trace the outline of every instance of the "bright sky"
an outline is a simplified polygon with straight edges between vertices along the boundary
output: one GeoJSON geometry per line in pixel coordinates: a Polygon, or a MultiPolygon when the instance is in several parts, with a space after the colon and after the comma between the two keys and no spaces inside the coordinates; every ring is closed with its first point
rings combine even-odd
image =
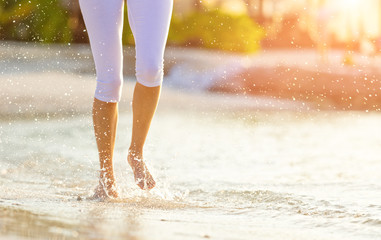
{"type": "MultiPolygon", "coordinates": [[[[323,21],[327,21],[327,31],[335,34],[340,40],[351,39],[358,39],[362,36],[373,38],[377,37],[381,35],[381,1],[377,0],[326,0],[324,4],[319,6],[320,0],[264,0],[264,7],[265,15],[271,16],[276,13],[281,15],[297,11],[306,14],[309,18],[316,17],[310,21],[316,20],[316,18],[327,18],[323,21]]],[[[222,6],[226,11],[241,13],[247,11],[243,0],[221,0],[222,6]]],[[[204,0],[203,2],[213,5],[220,0],[204,0]]]]}
{"type": "Polygon", "coordinates": [[[336,27],[343,36],[346,33],[342,30],[341,26],[346,26],[349,30],[347,34],[351,34],[357,38],[362,35],[366,35],[370,37],[374,37],[379,35],[381,28],[380,24],[381,16],[381,8],[380,1],[376,0],[338,0],[339,2],[336,8],[340,9],[342,7],[338,14],[338,21],[336,27]]]}

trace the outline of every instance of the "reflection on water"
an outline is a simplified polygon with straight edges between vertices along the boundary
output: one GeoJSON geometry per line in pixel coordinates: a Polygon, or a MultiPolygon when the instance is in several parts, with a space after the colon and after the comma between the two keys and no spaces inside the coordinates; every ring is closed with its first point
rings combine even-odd
{"type": "Polygon", "coordinates": [[[12,207],[1,207],[0,215],[1,217],[0,223],[2,227],[1,234],[4,236],[18,236],[31,238],[64,239],[84,238],[91,239],[111,239],[115,237],[123,239],[140,239],[136,235],[140,227],[139,220],[140,215],[138,210],[134,208],[123,206],[123,214],[120,214],[121,207],[112,206],[99,202],[97,203],[88,203],[81,207],[76,209],[80,214],[77,219],[66,219],[61,217],[38,213],[38,214],[30,211],[12,207]],[[118,232],[114,230],[119,229],[118,232]]]}
{"type": "Polygon", "coordinates": [[[67,223],[59,221],[50,220],[44,216],[40,214],[35,214],[29,211],[24,210],[15,208],[0,207],[0,214],[1,234],[4,236],[18,236],[36,238],[36,237],[53,239],[66,238],[71,238],[78,237],[78,233],[77,228],[75,223],[67,223]]]}

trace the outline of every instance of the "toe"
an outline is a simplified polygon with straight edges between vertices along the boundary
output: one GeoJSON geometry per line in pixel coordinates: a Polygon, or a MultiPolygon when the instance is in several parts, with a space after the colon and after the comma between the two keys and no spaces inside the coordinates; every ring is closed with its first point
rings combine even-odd
{"type": "Polygon", "coordinates": [[[102,186],[98,185],[95,189],[92,198],[97,199],[104,199],[106,196],[106,194],[102,186]]]}
{"type": "Polygon", "coordinates": [[[151,189],[155,187],[156,183],[152,178],[152,181],[149,182],[149,189],[151,189]]]}

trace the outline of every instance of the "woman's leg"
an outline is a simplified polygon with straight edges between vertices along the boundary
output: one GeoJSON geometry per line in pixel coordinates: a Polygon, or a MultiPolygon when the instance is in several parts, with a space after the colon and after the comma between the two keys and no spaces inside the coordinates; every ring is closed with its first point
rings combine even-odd
{"type": "Polygon", "coordinates": [[[133,126],[131,143],[128,156],[128,161],[134,172],[135,181],[141,189],[151,189],[155,186],[155,182],[152,177],[143,161],[143,148],[153,116],[155,112],[160,95],[161,85],[163,78],[163,61],[165,46],[167,39],[172,12],[173,0],[127,0],[129,22],[134,36],[136,47],[136,73],[137,81],[134,92],[133,101],[133,126]]]}
{"type": "Polygon", "coordinates": [[[117,103],[108,102],[104,102],[94,98],[93,109],[93,122],[95,135],[98,149],[100,164],[100,168],[99,185],[96,189],[95,193],[95,197],[103,198],[107,196],[113,198],[118,198],[118,193],[116,187],[116,183],[113,168],[113,154],[115,143],[116,132],[118,115],[118,107],[117,103]]]}
{"type": "Polygon", "coordinates": [[[96,69],[97,79],[97,84],[93,106],[93,121],[96,140],[99,154],[100,166],[101,170],[100,175],[99,185],[96,190],[95,196],[100,197],[111,197],[116,198],[118,195],[115,185],[115,180],[113,168],[113,153],[114,149],[118,114],[118,102],[120,99],[122,83],[122,38],[123,16],[123,0],[80,0],[80,7],[87,29],[96,69]]]}
{"type": "Polygon", "coordinates": [[[134,174],[135,181],[138,186],[143,189],[152,189],[156,184],[152,176],[149,172],[143,160],[143,148],[149,129],[152,119],[156,109],[159,98],[161,88],[160,86],[154,87],[147,87],[139,83],[136,83],[134,93],[132,105],[133,111],[133,124],[131,144],[129,148],[128,161],[133,170],[134,174]]]}

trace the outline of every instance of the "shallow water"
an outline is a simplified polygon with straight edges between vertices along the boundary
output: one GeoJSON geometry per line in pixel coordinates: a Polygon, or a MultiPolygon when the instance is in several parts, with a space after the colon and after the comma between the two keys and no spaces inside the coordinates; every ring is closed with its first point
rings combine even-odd
{"type": "Polygon", "coordinates": [[[381,138],[381,114],[350,112],[282,112],[262,111],[242,112],[200,111],[190,110],[177,111],[159,108],[147,143],[145,157],[158,183],[157,187],[149,193],[140,191],[133,183],[132,174],[125,159],[130,136],[131,116],[129,112],[120,113],[115,160],[116,175],[121,191],[121,201],[103,203],[86,199],[96,185],[98,164],[90,117],[79,116],[50,119],[21,120],[10,122],[1,121],[0,180],[2,217],[0,221],[3,236],[29,237],[40,236],[65,238],[116,239],[194,239],[203,238],[226,239],[252,239],[256,237],[264,239],[328,239],[379,239],[381,235],[381,206],[378,202],[381,196],[380,174],[381,138]]]}
{"type": "MultiPolygon", "coordinates": [[[[88,199],[97,183],[98,169],[97,153],[90,114],[94,85],[94,76],[84,74],[93,72],[89,48],[85,46],[74,46],[71,50],[64,46],[24,46],[20,43],[3,43],[0,58],[2,68],[0,76],[0,132],[0,239],[195,239],[323,239],[368,240],[381,238],[381,174],[381,113],[316,111],[305,103],[284,100],[201,92],[213,74],[225,69],[226,63],[216,64],[223,58],[234,60],[237,56],[214,55],[201,51],[173,51],[171,60],[182,59],[166,77],[158,112],[154,119],[145,149],[145,159],[157,182],[157,187],[150,192],[143,192],[133,183],[133,176],[126,160],[131,131],[131,113],[130,106],[132,81],[126,80],[121,104],[115,158],[116,175],[122,198],[117,201],[100,202],[88,199]],[[200,68],[199,57],[210,63],[200,68]],[[185,86],[198,91],[187,92],[180,90],[185,86]],[[184,71],[190,79],[177,79],[184,75],[184,71]]],[[[267,64],[273,61],[257,58],[267,64]]]]}

